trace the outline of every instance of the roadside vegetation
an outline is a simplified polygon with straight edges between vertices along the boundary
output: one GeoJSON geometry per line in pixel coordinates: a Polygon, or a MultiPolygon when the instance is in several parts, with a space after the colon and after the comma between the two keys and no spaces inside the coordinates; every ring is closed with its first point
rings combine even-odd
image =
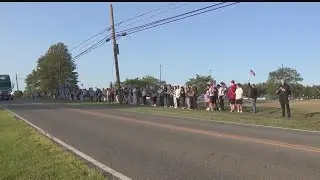
{"type": "Polygon", "coordinates": [[[157,108],[146,106],[138,106],[113,104],[101,103],[91,103],[87,102],[81,103],[72,103],[72,105],[85,105],[89,106],[92,105],[107,106],[111,108],[119,109],[136,113],[144,113],[158,115],[162,115],[182,117],[190,118],[195,120],[216,121],[259,125],[279,127],[307,130],[320,131],[320,101],[315,100],[315,101],[310,100],[308,101],[291,101],[291,107],[292,117],[290,120],[285,117],[281,117],[281,109],[278,101],[274,100],[275,101],[261,101],[258,104],[257,114],[252,114],[251,109],[248,105],[244,107],[244,112],[240,114],[235,112],[231,113],[227,111],[222,112],[220,111],[210,112],[206,111],[200,106],[202,110],[195,111],[191,111],[179,109],[156,107],[157,108]]]}
{"type": "Polygon", "coordinates": [[[150,108],[146,107],[130,108],[123,109],[123,110],[133,112],[146,113],[160,115],[179,116],[211,121],[220,121],[250,124],[269,126],[289,128],[298,129],[320,131],[320,112],[318,112],[320,108],[320,102],[314,101],[316,102],[310,103],[313,101],[301,102],[292,102],[292,117],[290,120],[285,117],[281,117],[281,110],[277,101],[261,103],[259,105],[257,114],[252,114],[250,106],[245,107],[244,112],[240,114],[241,113],[219,112],[221,111],[210,112],[202,110],[196,111],[191,111],[178,109],[164,108],[150,108]]]}
{"type": "Polygon", "coordinates": [[[94,169],[87,167],[84,162],[79,159],[69,152],[65,151],[46,137],[27,125],[25,122],[18,120],[4,110],[0,110],[0,180],[68,180],[72,179],[95,180],[100,180],[105,179],[101,173],[94,169]]]}

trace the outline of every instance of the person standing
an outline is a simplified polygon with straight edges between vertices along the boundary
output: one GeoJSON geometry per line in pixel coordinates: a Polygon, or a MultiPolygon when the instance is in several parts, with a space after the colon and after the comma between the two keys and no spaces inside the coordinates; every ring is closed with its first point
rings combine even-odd
{"type": "Polygon", "coordinates": [[[157,105],[157,100],[158,94],[157,90],[155,86],[151,86],[151,94],[152,106],[156,107],[157,105]]]}
{"type": "Polygon", "coordinates": [[[169,99],[169,106],[170,108],[174,107],[174,90],[172,86],[170,84],[168,89],[169,93],[168,92],[169,99]]]}
{"type": "Polygon", "coordinates": [[[209,109],[210,99],[209,92],[209,88],[207,88],[204,94],[205,109],[208,111],[211,109],[209,109]]]}
{"type": "Polygon", "coordinates": [[[180,99],[180,90],[179,86],[175,86],[174,95],[174,101],[175,105],[174,103],[174,108],[176,108],[180,107],[180,101],[179,103],[180,99]]]}
{"type": "Polygon", "coordinates": [[[164,95],[164,90],[162,86],[160,86],[157,92],[158,92],[159,96],[159,105],[160,107],[164,107],[164,103],[165,95],[164,97],[165,93],[164,95]]]}
{"type": "Polygon", "coordinates": [[[186,92],[185,90],[186,94],[185,92],[186,101],[186,105],[188,110],[192,109],[191,108],[191,103],[192,95],[191,88],[188,86],[186,86],[186,92]]]}
{"type": "Polygon", "coordinates": [[[180,91],[181,89],[179,85],[178,84],[176,92],[178,96],[177,97],[177,107],[180,108],[181,106],[180,101],[181,103],[180,98],[180,91]]]}
{"type": "Polygon", "coordinates": [[[198,94],[197,87],[196,86],[192,86],[191,91],[192,89],[192,96],[191,107],[195,110],[199,109],[198,108],[197,102],[198,100],[198,94]]]}
{"type": "Polygon", "coordinates": [[[228,98],[229,100],[230,108],[230,112],[233,112],[235,108],[235,96],[236,96],[235,92],[237,88],[237,84],[236,86],[234,79],[233,81],[232,79],[231,84],[227,93],[228,98]]]}
{"type": "Polygon", "coordinates": [[[236,95],[235,98],[235,103],[237,108],[237,112],[240,113],[242,113],[243,109],[242,105],[243,103],[243,90],[240,83],[237,84],[237,90],[236,88],[235,95],[236,95]]]}
{"type": "Polygon", "coordinates": [[[181,85],[180,92],[180,99],[179,97],[180,101],[180,107],[183,109],[187,108],[186,107],[186,92],[184,87],[182,86],[181,85]]]}
{"type": "Polygon", "coordinates": [[[217,90],[215,85],[215,81],[212,81],[210,85],[209,92],[210,98],[210,102],[209,106],[211,111],[212,111],[216,110],[217,96],[217,90]]]}
{"type": "Polygon", "coordinates": [[[168,89],[167,85],[164,85],[163,89],[164,97],[164,107],[169,107],[168,94],[168,89]]]}
{"type": "Polygon", "coordinates": [[[282,117],[285,117],[285,110],[287,111],[287,115],[289,119],[291,117],[291,113],[289,103],[289,99],[291,95],[291,90],[289,85],[283,80],[282,80],[278,90],[277,89],[277,93],[279,96],[279,101],[281,106],[282,112],[282,117]]]}
{"type": "Polygon", "coordinates": [[[146,104],[147,91],[147,87],[145,86],[142,91],[142,105],[146,105],[147,103],[146,104]]]}
{"type": "Polygon", "coordinates": [[[136,92],[136,100],[137,98],[136,102],[137,100],[136,104],[139,105],[140,105],[142,101],[142,97],[141,88],[138,86],[137,85],[136,92]]]}
{"type": "Polygon", "coordinates": [[[224,101],[225,97],[226,89],[225,85],[221,83],[223,85],[218,85],[218,97],[219,107],[219,111],[224,111],[224,101]]]}
{"type": "Polygon", "coordinates": [[[131,90],[132,92],[132,103],[135,105],[137,105],[137,90],[135,86],[133,86],[131,90]]]}
{"type": "Polygon", "coordinates": [[[251,101],[252,109],[253,113],[256,114],[256,102],[258,94],[256,86],[253,84],[248,83],[249,89],[249,97],[251,101]]]}

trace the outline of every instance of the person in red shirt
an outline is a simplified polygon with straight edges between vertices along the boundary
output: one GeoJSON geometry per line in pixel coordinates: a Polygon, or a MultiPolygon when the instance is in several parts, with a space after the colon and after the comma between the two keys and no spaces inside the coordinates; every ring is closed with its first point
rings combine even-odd
{"type": "Polygon", "coordinates": [[[237,86],[237,84],[236,86],[234,79],[233,81],[232,79],[231,84],[228,90],[227,95],[227,96],[229,100],[230,108],[230,112],[233,112],[234,111],[235,99],[235,95],[236,97],[235,93],[237,86]]]}

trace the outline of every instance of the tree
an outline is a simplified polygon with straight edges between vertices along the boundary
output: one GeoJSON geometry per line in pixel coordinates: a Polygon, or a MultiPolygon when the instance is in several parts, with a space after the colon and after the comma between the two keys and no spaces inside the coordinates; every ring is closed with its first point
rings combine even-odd
{"type": "Polygon", "coordinates": [[[209,74],[209,76],[203,76],[196,74],[196,77],[194,78],[189,78],[187,82],[186,81],[186,85],[191,86],[196,86],[198,90],[199,94],[200,94],[204,93],[206,88],[206,83],[207,85],[209,81],[213,79],[212,78],[209,74]]]}
{"type": "Polygon", "coordinates": [[[268,83],[259,83],[257,84],[256,85],[257,90],[258,94],[258,97],[262,97],[267,95],[268,93],[267,94],[268,87],[268,83]]]}
{"type": "Polygon", "coordinates": [[[267,98],[270,99],[276,99],[277,97],[276,90],[277,92],[278,85],[274,83],[268,83],[267,86],[267,96],[268,94],[267,98]]]}
{"type": "Polygon", "coordinates": [[[284,68],[279,68],[273,71],[269,72],[269,76],[267,81],[268,85],[268,90],[267,90],[269,98],[275,98],[276,96],[276,91],[278,87],[278,84],[282,81],[280,80],[285,80],[286,82],[287,83],[291,85],[293,94],[291,95],[295,96],[299,95],[298,96],[302,95],[302,91],[301,87],[298,83],[304,80],[302,78],[300,73],[295,69],[288,67],[282,67],[284,68]]]}
{"type": "Polygon", "coordinates": [[[31,73],[27,75],[27,76],[25,80],[26,85],[25,90],[25,91],[30,92],[34,92],[38,89],[40,88],[39,85],[39,79],[40,81],[38,74],[38,73],[34,68],[31,73]]]}
{"type": "MultiPolygon", "coordinates": [[[[137,86],[141,87],[150,86],[159,85],[160,81],[160,80],[152,76],[146,75],[148,76],[141,77],[143,78],[137,78],[129,79],[127,78],[124,82],[123,80],[123,84],[125,84],[131,86],[137,86]]],[[[166,81],[161,81],[161,84],[164,85],[166,84],[166,81]]]]}
{"type": "Polygon", "coordinates": [[[158,85],[160,84],[165,85],[166,83],[166,81],[162,80],[160,83],[160,80],[152,76],[148,75],[141,78],[141,79],[145,84],[150,86],[151,85],[158,85]]]}
{"type": "Polygon", "coordinates": [[[45,54],[45,55],[40,57],[37,62],[37,68],[28,75],[26,79],[27,88],[26,89],[30,90],[39,89],[43,92],[57,92],[60,86],[70,89],[77,89],[78,77],[78,73],[74,70],[76,70],[76,65],[71,55],[68,50],[67,46],[62,43],[58,43],[51,46],[45,54]]]}
{"type": "Polygon", "coordinates": [[[273,71],[269,72],[269,74],[268,83],[272,83],[275,84],[279,83],[282,79],[287,80],[285,81],[289,84],[295,84],[299,82],[303,81],[303,78],[302,78],[300,73],[295,69],[287,67],[283,67],[285,68],[279,68],[273,71]]]}
{"type": "Polygon", "coordinates": [[[16,90],[18,91],[14,91],[14,97],[17,98],[21,98],[23,96],[23,92],[19,90],[20,91],[16,90]]]}

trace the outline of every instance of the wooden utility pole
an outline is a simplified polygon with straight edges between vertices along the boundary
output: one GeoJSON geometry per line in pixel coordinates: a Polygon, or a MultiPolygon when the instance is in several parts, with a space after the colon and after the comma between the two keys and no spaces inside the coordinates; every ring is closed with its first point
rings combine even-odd
{"type": "Polygon", "coordinates": [[[18,77],[18,76],[17,72],[15,78],[16,79],[17,91],[19,91],[18,77]]]}
{"type": "MultiPolygon", "coordinates": [[[[119,51],[118,44],[116,43],[115,30],[114,24],[113,7],[111,3],[110,5],[110,17],[111,27],[112,33],[111,31],[111,36],[113,43],[113,47],[114,59],[116,75],[116,88],[120,93],[120,77],[118,61],[118,57],[119,51]]],[[[119,93],[119,103],[122,104],[122,97],[119,93]]]]}

